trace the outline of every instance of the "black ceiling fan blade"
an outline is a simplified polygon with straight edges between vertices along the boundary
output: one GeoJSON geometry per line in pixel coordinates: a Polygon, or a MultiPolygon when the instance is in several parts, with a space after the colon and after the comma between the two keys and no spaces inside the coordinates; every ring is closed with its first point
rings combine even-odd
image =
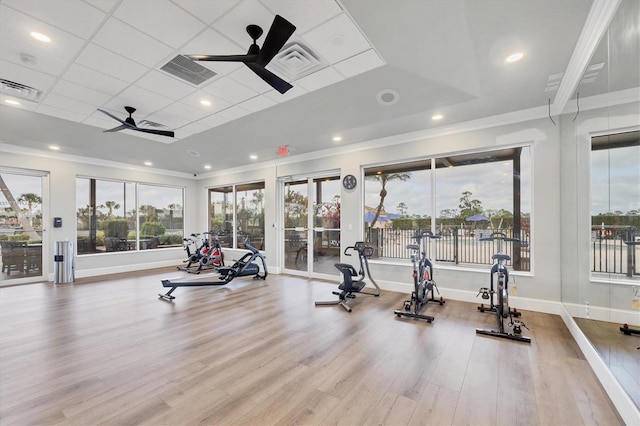
{"type": "Polygon", "coordinates": [[[283,94],[293,87],[293,86],[276,75],[267,70],[263,67],[255,63],[245,63],[250,69],[266,82],[279,92],[283,94]]]}
{"type": "Polygon", "coordinates": [[[122,119],[112,114],[107,111],[100,109],[96,109],[99,111],[116,120],[124,125],[129,126],[129,124],[127,123],[122,119]]]}
{"type": "Polygon", "coordinates": [[[281,49],[297,28],[296,27],[280,15],[276,15],[258,55],[257,64],[265,67],[281,49]]]}
{"type": "Polygon", "coordinates": [[[131,129],[134,130],[139,131],[141,132],[164,136],[173,137],[175,133],[172,131],[161,130],[155,129],[149,129],[137,127],[135,127],[131,129]]]}
{"type": "Polygon", "coordinates": [[[114,132],[127,129],[133,129],[133,127],[132,126],[123,124],[123,125],[113,128],[102,131],[105,132],[114,132]]]}
{"type": "Polygon", "coordinates": [[[252,55],[247,54],[243,55],[184,55],[192,60],[201,61],[208,61],[231,62],[242,62],[247,63],[254,62],[258,59],[258,55],[252,55]]]}

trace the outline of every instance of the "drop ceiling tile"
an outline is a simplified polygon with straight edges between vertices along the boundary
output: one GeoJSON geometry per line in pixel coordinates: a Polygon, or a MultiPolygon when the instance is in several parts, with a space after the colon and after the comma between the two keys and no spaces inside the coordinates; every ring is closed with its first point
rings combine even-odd
{"type": "Polygon", "coordinates": [[[272,106],[277,105],[277,102],[265,96],[257,96],[239,104],[240,107],[245,109],[251,112],[256,112],[268,108],[272,106]]]}
{"type": "Polygon", "coordinates": [[[15,108],[31,111],[33,111],[37,108],[39,104],[35,102],[31,102],[20,98],[9,96],[0,93],[0,104],[10,107],[15,108]],[[6,103],[7,100],[16,101],[20,104],[17,105],[10,105],[6,103]]]}
{"type": "Polygon", "coordinates": [[[168,45],[177,49],[191,39],[205,28],[204,24],[181,8],[167,0],[158,0],[148,1],[140,0],[121,3],[115,12],[114,16],[168,45]]]}
{"type": "Polygon", "coordinates": [[[117,122],[100,112],[96,110],[94,113],[83,120],[81,123],[104,129],[109,129],[117,126],[117,122]]]}
{"type": "Polygon", "coordinates": [[[115,110],[119,110],[125,106],[132,106],[138,110],[133,117],[144,118],[149,114],[164,108],[173,102],[172,100],[158,94],[136,86],[130,86],[106,104],[104,106],[115,110]]]}
{"type": "Polygon", "coordinates": [[[161,124],[174,131],[179,128],[188,124],[192,121],[189,119],[177,116],[168,111],[162,110],[153,113],[146,116],[145,119],[161,124]]]}
{"type": "Polygon", "coordinates": [[[202,91],[199,91],[181,99],[181,102],[190,106],[199,108],[209,114],[212,114],[227,108],[233,105],[229,102],[202,91]],[[206,106],[202,106],[200,102],[204,99],[210,101],[212,105],[206,106]]]}
{"type": "Polygon", "coordinates": [[[343,76],[330,66],[319,71],[295,81],[295,84],[300,86],[308,91],[314,91],[338,82],[344,80],[343,76]]]}
{"type": "Polygon", "coordinates": [[[4,4],[44,22],[56,22],[56,26],[61,29],[70,33],[86,39],[90,37],[101,24],[106,15],[104,12],[87,3],[79,1],[74,1],[71,9],[65,7],[58,1],[26,0],[3,0],[4,4]]]}
{"type": "Polygon", "coordinates": [[[198,123],[206,127],[211,128],[216,127],[225,123],[229,121],[230,120],[217,114],[213,114],[209,116],[202,119],[197,122],[198,123]]]}
{"type": "Polygon", "coordinates": [[[196,91],[197,89],[190,85],[176,78],[155,70],[153,70],[145,75],[136,82],[136,86],[138,86],[156,93],[160,93],[165,96],[174,100],[178,100],[196,91]]]}
{"type": "Polygon", "coordinates": [[[92,41],[96,44],[130,59],[136,62],[150,67],[154,67],[166,57],[172,54],[175,50],[115,18],[110,18],[95,36],[92,41]]]}
{"type": "Polygon", "coordinates": [[[334,64],[334,68],[344,76],[348,78],[379,67],[385,65],[385,63],[373,48],[366,51],[340,62],[334,64]]]}
{"type": "Polygon", "coordinates": [[[115,78],[94,70],[77,64],[72,64],[62,77],[65,80],[87,87],[91,88],[110,95],[116,95],[126,88],[129,84],[119,79],[115,78]]]}
{"type": "Polygon", "coordinates": [[[80,38],[14,10],[0,3],[0,57],[15,63],[21,64],[20,53],[27,53],[35,58],[35,64],[29,66],[34,69],[55,76],[60,75],[68,65],[68,61],[75,57],[85,42],[80,38]],[[44,43],[36,40],[29,35],[33,30],[48,35],[51,39],[51,43],[44,43]]]}
{"type": "Polygon", "coordinates": [[[223,77],[201,88],[204,92],[232,103],[238,103],[248,99],[257,95],[257,92],[246,87],[228,77],[223,77]]]}
{"type": "Polygon", "coordinates": [[[51,92],[63,96],[98,107],[104,104],[110,100],[111,96],[101,92],[61,79],[56,83],[51,92]]]}
{"type": "Polygon", "coordinates": [[[209,115],[210,112],[202,109],[196,108],[182,102],[178,102],[170,105],[162,110],[164,112],[186,120],[188,123],[197,121],[209,115]]]}
{"type": "Polygon", "coordinates": [[[346,14],[341,14],[328,22],[306,33],[303,37],[315,51],[319,53],[331,63],[336,63],[371,48],[367,40],[351,20],[346,14]]]}
{"type": "Polygon", "coordinates": [[[252,24],[258,25],[262,28],[264,33],[258,40],[258,45],[261,46],[272,23],[274,18],[274,14],[264,7],[260,2],[254,1],[243,1],[218,20],[213,26],[215,30],[221,33],[239,45],[244,47],[242,53],[246,53],[252,41],[246,30],[247,25],[252,24]]]}
{"type": "Polygon", "coordinates": [[[108,13],[112,10],[115,5],[120,0],[90,0],[90,4],[98,8],[103,11],[108,13]]]}
{"type": "MultiPolygon", "coordinates": [[[[217,55],[242,54],[246,53],[251,43],[250,39],[246,45],[235,44],[220,33],[211,29],[207,29],[190,41],[179,50],[184,55],[198,54],[217,55]]],[[[242,63],[232,62],[216,62],[198,61],[198,63],[212,70],[221,75],[226,75],[240,68],[246,68],[242,63]]]]}
{"type": "Polygon", "coordinates": [[[243,85],[253,90],[258,93],[265,93],[273,89],[270,85],[263,80],[247,67],[243,65],[243,66],[235,71],[229,75],[229,77],[243,85]]]}
{"type": "Polygon", "coordinates": [[[237,0],[218,0],[214,1],[208,0],[174,0],[174,3],[181,7],[197,18],[208,24],[212,23],[223,15],[229,10],[240,2],[237,0]]]}
{"type": "Polygon", "coordinates": [[[176,130],[176,134],[183,138],[196,134],[201,133],[211,128],[210,126],[206,126],[198,122],[194,122],[196,123],[191,123],[177,129],[176,130]]]}
{"type": "Polygon", "coordinates": [[[54,93],[49,93],[41,104],[46,106],[58,108],[81,115],[84,118],[92,114],[95,110],[97,106],[83,102],[64,96],[54,93]]]}
{"type": "Polygon", "coordinates": [[[322,0],[302,1],[280,0],[262,0],[262,3],[275,14],[279,14],[296,26],[296,34],[302,34],[314,28],[320,23],[327,21],[338,14],[342,13],[342,9],[335,0],[322,0]]]}
{"type": "Polygon", "coordinates": [[[148,71],[148,68],[119,55],[94,44],[88,44],[76,61],[76,62],[87,67],[127,82],[131,84],[148,71]]]}
{"type": "Polygon", "coordinates": [[[45,105],[42,104],[37,107],[35,111],[39,113],[56,117],[75,122],[80,122],[88,116],[85,114],[81,114],[63,109],[57,106],[45,105]]]}
{"type": "Polygon", "coordinates": [[[55,81],[53,76],[34,70],[30,68],[2,60],[0,60],[0,78],[8,80],[29,86],[44,92],[48,91],[55,81]]]}
{"type": "Polygon", "coordinates": [[[284,102],[305,94],[309,92],[300,86],[294,83],[293,88],[289,90],[284,94],[281,94],[275,90],[271,90],[264,95],[277,102],[284,102]]]}
{"type": "Polygon", "coordinates": [[[240,107],[234,105],[234,106],[221,111],[216,114],[221,117],[230,121],[243,117],[251,113],[250,112],[240,107]]]}

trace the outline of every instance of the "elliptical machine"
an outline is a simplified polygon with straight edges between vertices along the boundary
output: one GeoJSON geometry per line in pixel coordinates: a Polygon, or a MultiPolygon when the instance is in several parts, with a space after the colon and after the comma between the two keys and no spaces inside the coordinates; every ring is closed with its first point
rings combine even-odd
{"type": "Polygon", "coordinates": [[[407,249],[412,250],[411,260],[413,265],[413,272],[414,290],[411,295],[411,299],[404,302],[403,309],[397,309],[393,311],[397,317],[405,317],[425,320],[430,323],[434,320],[434,317],[421,314],[422,309],[430,302],[436,302],[442,305],[446,302],[442,297],[435,299],[434,290],[440,294],[433,276],[433,265],[428,255],[428,251],[429,239],[439,239],[430,231],[425,231],[420,235],[416,235],[414,238],[418,244],[412,244],[406,245],[407,249]],[[420,254],[420,243],[422,243],[422,251],[420,254]]]}
{"type": "Polygon", "coordinates": [[[530,343],[532,338],[522,335],[522,327],[527,328],[522,321],[513,319],[521,316],[521,313],[509,307],[508,292],[509,273],[507,268],[503,262],[511,259],[509,255],[501,252],[501,243],[508,241],[513,242],[521,240],[514,238],[508,238],[503,232],[494,232],[488,237],[478,239],[481,241],[497,241],[497,253],[491,257],[495,261],[490,270],[491,277],[490,282],[490,288],[484,287],[479,290],[478,296],[482,295],[482,299],[489,300],[490,305],[487,308],[483,303],[476,308],[481,312],[491,312],[496,314],[498,330],[476,329],[476,333],[515,340],[530,343]],[[508,332],[505,326],[506,318],[510,319],[507,325],[512,328],[512,333],[508,332]],[[497,277],[497,286],[494,288],[494,277],[497,277]]]}
{"type": "Polygon", "coordinates": [[[343,279],[338,288],[340,291],[333,291],[332,293],[338,296],[338,300],[330,301],[316,301],[314,306],[331,305],[340,305],[348,312],[352,311],[351,307],[347,304],[348,299],[353,299],[356,297],[355,293],[371,295],[378,297],[380,294],[380,288],[371,276],[369,269],[368,260],[374,253],[374,249],[370,246],[366,246],[364,242],[357,242],[352,246],[346,247],[343,253],[347,256],[351,256],[351,251],[357,251],[361,270],[357,271],[351,264],[341,263],[336,263],[335,267],[341,272],[343,279]],[[367,283],[363,280],[368,277],[376,289],[372,292],[363,291],[367,283]]]}

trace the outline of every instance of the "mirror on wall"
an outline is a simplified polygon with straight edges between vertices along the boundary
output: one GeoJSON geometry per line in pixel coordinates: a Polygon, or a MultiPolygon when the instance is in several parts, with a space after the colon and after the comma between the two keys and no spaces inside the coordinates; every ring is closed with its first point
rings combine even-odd
{"type": "Polygon", "coordinates": [[[561,204],[574,215],[572,222],[568,212],[564,218],[567,228],[563,234],[568,246],[575,247],[575,252],[565,250],[568,264],[564,269],[562,299],[577,324],[631,400],[640,408],[640,334],[633,334],[634,329],[640,331],[640,1],[622,0],[563,113],[560,121],[564,158],[566,190],[561,204]]]}

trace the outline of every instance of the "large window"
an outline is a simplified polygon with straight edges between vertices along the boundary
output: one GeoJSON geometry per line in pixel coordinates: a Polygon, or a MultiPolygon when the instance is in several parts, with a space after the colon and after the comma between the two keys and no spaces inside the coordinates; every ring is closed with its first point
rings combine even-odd
{"type": "Polygon", "coordinates": [[[407,163],[378,166],[365,169],[365,205],[364,218],[368,242],[377,246],[380,257],[393,258],[405,258],[410,257],[405,245],[415,242],[412,237],[428,229],[441,238],[432,241],[431,256],[437,261],[463,265],[491,264],[496,245],[479,239],[498,231],[520,240],[502,247],[502,251],[510,255],[511,260],[507,263],[516,270],[530,271],[529,247],[531,203],[531,175],[530,150],[527,146],[493,151],[442,157],[407,163]]]}
{"type": "Polygon", "coordinates": [[[129,182],[101,180],[81,177],[77,178],[76,193],[77,215],[77,254],[140,250],[180,246],[183,238],[183,213],[184,197],[182,188],[141,184],[129,182]]]}
{"type": "Polygon", "coordinates": [[[640,279],[640,131],[596,137],[592,138],[591,167],[591,252],[590,256],[592,276],[598,278],[604,275],[636,280],[640,279]]]}
{"type": "Polygon", "coordinates": [[[216,233],[223,247],[236,248],[244,248],[244,243],[248,239],[252,245],[259,249],[264,251],[264,205],[265,201],[264,194],[265,182],[258,182],[239,185],[218,187],[209,189],[209,231],[216,233]]]}

